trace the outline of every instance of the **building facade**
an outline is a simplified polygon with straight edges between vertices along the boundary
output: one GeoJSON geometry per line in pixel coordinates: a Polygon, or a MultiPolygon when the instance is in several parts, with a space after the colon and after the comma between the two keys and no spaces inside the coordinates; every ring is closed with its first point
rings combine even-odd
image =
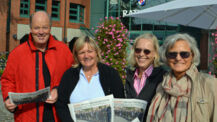
{"type": "Polygon", "coordinates": [[[29,19],[30,15],[36,11],[38,11],[42,10],[46,11],[50,14],[52,19],[52,23],[51,34],[55,36],[55,38],[61,41],[69,42],[72,38],[78,36],[85,35],[85,28],[89,28],[90,26],[90,0],[14,0],[4,0],[3,3],[5,5],[0,5],[1,7],[0,12],[1,10],[1,17],[0,22],[4,24],[0,25],[1,30],[3,30],[0,35],[1,42],[0,51],[10,51],[20,44],[20,41],[25,41],[26,37],[25,35],[29,34],[30,30],[29,23],[29,19]]]}
{"type": "Polygon", "coordinates": [[[28,36],[30,30],[29,25],[29,19],[30,15],[36,11],[43,10],[47,11],[51,15],[52,19],[52,25],[51,34],[55,36],[58,40],[62,41],[67,42],[71,41],[74,37],[78,37],[82,35],[89,35],[94,36],[94,28],[97,26],[101,19],[112,16],[115,17],[119,17],[123,23],[128,29],[130,33],[130,39],[134,39],[140,34],[149,32],[155,34],[162,43],[165,38],[169,35],[179,32],[188,33],[195,37],[198,42],[201,54],[201,63],[200,68],[206,70],[208,65],[208,34],[206,31],[202,30],[173,24],[157,22],[147,20],[128,17],[124,17],[124,15],[134,11],[135,10],[139,10],[163,3],[171,1],[172,0],[145,0],[143,5],[138,3],[138,0],[1,0],[0,9],[0,30],[0,52],[7,51],[9,52],[17,46],[22,42],[25,41],[28,36]]]}

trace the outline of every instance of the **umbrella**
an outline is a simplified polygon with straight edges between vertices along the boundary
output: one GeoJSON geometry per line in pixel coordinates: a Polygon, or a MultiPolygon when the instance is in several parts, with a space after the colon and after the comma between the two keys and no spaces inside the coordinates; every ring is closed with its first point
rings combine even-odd
{"type": "Polygon", "coordinates": [[[146,19],[159,21],[164,22],[169,22],[175,24],[179,24],[181,25],[195,27],[203,29],[216,29],[217,23],[217,0],[175,0],[169,2],[152,7],[141,10],[130,14],[126,16],[131,17],[143,18],[146,19]]]}

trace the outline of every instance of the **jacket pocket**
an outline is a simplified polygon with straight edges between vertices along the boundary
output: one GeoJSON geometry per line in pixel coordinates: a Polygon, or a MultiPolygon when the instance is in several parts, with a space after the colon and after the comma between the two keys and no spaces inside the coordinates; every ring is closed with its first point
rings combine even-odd
{"type": "Polygon", "coordinates": [[[194,113],[192,114],[196,114],[194,115],[198,121],[199,122],[199,121],[202,122],[208,122],[209,121],[208,116],[209,111],[208,110],[208,100],[205,98],[197,98],[196,103],[196,108],[197,108],[195,112],[196,113],[192,112],[194,113]]]}

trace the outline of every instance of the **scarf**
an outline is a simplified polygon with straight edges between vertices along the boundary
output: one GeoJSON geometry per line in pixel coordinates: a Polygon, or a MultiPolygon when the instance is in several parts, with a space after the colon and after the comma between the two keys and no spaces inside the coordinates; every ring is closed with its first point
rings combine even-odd
{"type": "Polygon", "coordinates": [[[176,80],[172,73],[170,73],[165,76],[163,81],[161,85],[158,86],[157,93],[153,100],[152,101],[151,106],[150,106],[147,118],[147,122],[186,122],[187,120],[188,110],[190,102],[189,101],[191,89],[191,78],[186,75],[181,78],[182,79],[176,80]]]}

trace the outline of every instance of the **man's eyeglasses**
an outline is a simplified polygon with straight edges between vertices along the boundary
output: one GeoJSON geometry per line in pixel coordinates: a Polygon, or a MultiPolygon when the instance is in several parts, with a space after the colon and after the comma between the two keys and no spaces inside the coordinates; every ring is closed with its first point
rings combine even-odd
{"type": "Polygon", "coordinates": [[[184,59],[189,57],[190,56],[190,52],[184,51],[180,51],[182,52],[168,52],[167,54],[167,58],[171,59],[175,59],[176,58],[178,54],[184,59]]]}
{"type": "Polygon", "coordinates": [[[140,48],[135,48],[135,53],[140,54],[143,50],[143,53],[147,55],[151,53],[151,51],[147,49],[144,49],[144,50],[140,48]]]}

